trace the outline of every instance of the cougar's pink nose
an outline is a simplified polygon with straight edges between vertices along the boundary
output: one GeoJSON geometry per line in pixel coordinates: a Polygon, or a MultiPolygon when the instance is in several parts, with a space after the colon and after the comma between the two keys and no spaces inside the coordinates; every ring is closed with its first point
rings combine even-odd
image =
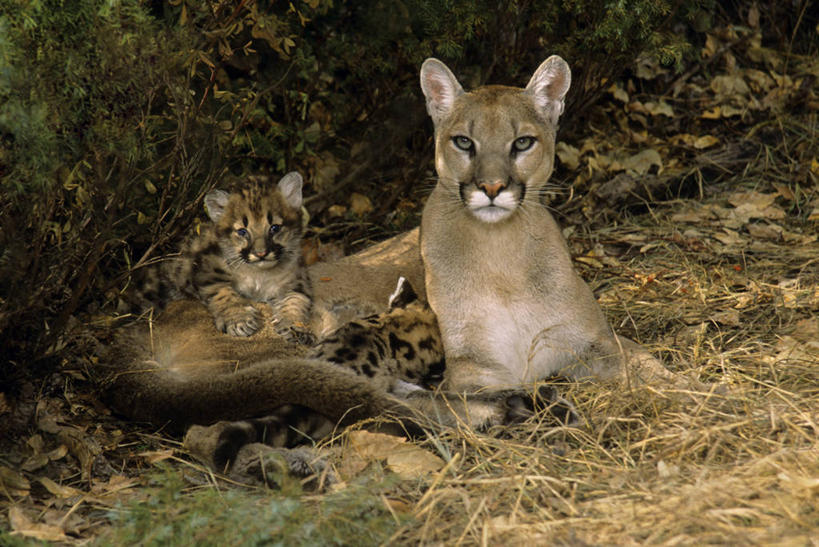
{"type": "Polygon", "coordinates": [[[507,184],[497,181],[499,182],[491,182],[493,183],[485,182],[479,183],[479,188],[490,198],[495,198],[502,190],[506,188],[507,184]]]}

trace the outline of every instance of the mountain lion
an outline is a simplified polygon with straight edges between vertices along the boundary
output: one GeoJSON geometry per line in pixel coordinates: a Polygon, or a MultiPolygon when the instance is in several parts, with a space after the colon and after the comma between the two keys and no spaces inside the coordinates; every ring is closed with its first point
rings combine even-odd
{"type": "Polygon", "coordinates": [[[125,295],[136,312],[152,307],[159,312],[170,301],[186,297],[198,298],[209,308],[218,330],[233,336],[250,336],[260,328],[260,317],[252,302],[266,302],[275,308],[274,320],[279,334],[309,341],[312,335],[305,328],[310,319],[311,288],[302,257],[302,176],[296,172],[287,173],[276,185],[267,176],[250,176],[231,192],[213,190],[205,196],[205,205],[211,222],[200,225],[184,242],[178,256],[166,258],[155,267],[142,270],[135,280],[136,289],[125,295]]]}
{"type": "Polygon", "coordinates": [[[661,365],[633,342],[615,336],[589,288],[573,268],[572,261],[560,229],[540,199],[553,169],[556,128],[572,76],[565,60],[553,55],[540,65],[524,89],[491,85],[466,93],[450,70],[437,59],[427,59],[421,68],[420,82],[435,129],[435,164],[439,180],[422,211],[421,246],[429,302],[438,319],[446,355],[445,388],[458,392],[473,392],[482,388],[525,384],[553,376],[606,378],[621,374],[627,361],[636,361],[647,373],[668,377],[661,365]]]}

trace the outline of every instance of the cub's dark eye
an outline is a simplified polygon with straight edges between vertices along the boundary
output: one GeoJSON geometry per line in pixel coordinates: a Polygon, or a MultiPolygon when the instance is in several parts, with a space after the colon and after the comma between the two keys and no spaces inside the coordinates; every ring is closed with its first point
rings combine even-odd
{"type": "Polygon", "coordinates": [[[472,140],[465,136],[459,135],[451,138],[456,147],[464,151],[470,151],[474,149],[474,144],[472,140]]]}
{"type": "Polygon", "coordinates": [[[536,141],[535,137],[525,136],[516,139],[513,144],[513,152],[519,152],[526,151],[532,147],[536,141]]]}
{"type": "Polygon", "coordinates": [[[282,226],[278,224],[274,224],[270,226],[269,231],[270,235],[273,235],[280,231],[281,227],[282,226]]]}
{"type": "Polygon", "coordinates": [[[236,234],[241,237],[245,237],[248,235],[248,231],[244,228],[240,228],[236,230],[236,234]]]}

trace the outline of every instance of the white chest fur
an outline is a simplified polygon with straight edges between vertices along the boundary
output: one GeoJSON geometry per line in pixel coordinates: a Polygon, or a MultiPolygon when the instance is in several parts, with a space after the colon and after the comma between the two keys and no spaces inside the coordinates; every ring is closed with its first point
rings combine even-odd
{"type": "Polygon", "coordinates": [[[252,264],[241,264],[235,273],[234,287],[237,292],[247,298],[257,301],[274,301],[283,297],[293,285],[296,279],[295,269],[279,267],[264,269],[252,264]]]}
{"type": "Polygon", "coordinates": [[[528,382],[558,374],[574,377],[587,376],[593,364],[584,362],[586,350],[595,339],[607,336],[607,325],[590,291],[573,270],[570,257],[557,227],[546,211],[521,216],[521,224],[489,225],[466,219],[463,225],[449,225],[447,230],[435,232],[426,224],[422,236],[422,252],[426,268],[428,296],[440,322],[448,363],[452,357],[464,356],[490,365],[499,383],[528,382]]]}

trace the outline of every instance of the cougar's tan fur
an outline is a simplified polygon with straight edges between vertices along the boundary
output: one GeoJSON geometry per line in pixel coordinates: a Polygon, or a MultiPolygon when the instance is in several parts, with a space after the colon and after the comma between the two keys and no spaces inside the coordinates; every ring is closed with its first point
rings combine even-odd
{"type": "Polygon", "coordinates": [[[553,376],[610,378],[623,372],[627,363],[643,363],[652,373],[665,374],[658,362],[632,342],[615,336],[587,284],[577,275],[560,229],[540,199],[553,170],[556,128],[572,76],[565,60],[553,55],[540,65],[525,88],[485,86],[466,93],[450,70],[437,59],[428,59],[421,69],[421,84],[435,128],[435,163],[439,181],[425,205],[422,219],[421,250],[425,268],[427,297],[439,320],[446,355],[445,388],[469,393],[480,388],[528,383],[553,376]]]}

